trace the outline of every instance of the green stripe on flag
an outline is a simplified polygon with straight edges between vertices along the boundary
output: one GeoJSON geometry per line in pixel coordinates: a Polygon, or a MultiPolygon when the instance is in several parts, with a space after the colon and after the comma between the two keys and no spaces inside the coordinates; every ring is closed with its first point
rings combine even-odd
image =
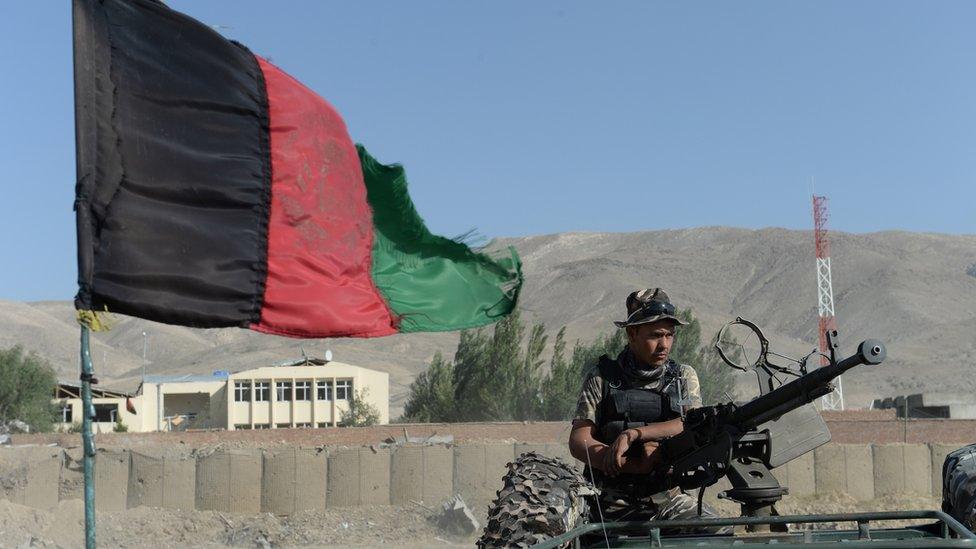
{"type": "Polygon", "coordinates": [[[373,211],[374,239],[372,251],[372,276],[375,284],[400,322],[399,332],[448,331],[482,326],[496,321],[514,309],[522,283],[521,263],[514,249],[508,248],[506,257],[493,258],[482,252],[475,251],[463,244],[430,232],[417,212],[408,194],[406,177],[402,165],[380,165],[361,145],[357,145],[367,192],[367,199],[373,211]]]}

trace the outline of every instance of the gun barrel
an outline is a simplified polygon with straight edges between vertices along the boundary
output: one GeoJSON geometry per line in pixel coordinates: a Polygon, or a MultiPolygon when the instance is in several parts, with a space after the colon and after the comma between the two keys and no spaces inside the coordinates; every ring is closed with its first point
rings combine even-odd
{"type": "Polygon", "coordinates": [[[875,340],[866,340],[860,344],[856,353],[840,362],[819,368],[751,401],[735,410],[731,415],[730,422],[748,428],[754,427],[773,419],[826,394],[833,390],[830,382],[851,368],[863,364],[880,364],[886,356],[885,346],[882,342],[875,340]]]}

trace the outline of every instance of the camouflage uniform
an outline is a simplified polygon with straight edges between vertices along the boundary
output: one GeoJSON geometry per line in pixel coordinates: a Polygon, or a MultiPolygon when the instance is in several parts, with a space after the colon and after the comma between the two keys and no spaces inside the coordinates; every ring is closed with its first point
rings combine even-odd
{"type": "MultiPolygon", "coordinates": [[[[600,503],[606,520],[625,520],[630,513],[650,510],[652,520],[692,519],[699,518],[697,499],[677,488],[651,496],[635,497],[628,483],[616,482],[612,479],[604,477],[596,480],[601,494],[600,503]]],[[[680,383],[665,383],[669,380],[663,376],[639,387],[668,393],[673,402],[679,402],[683,412],[702,406],[698,376],[692,367],[687,365],[678,365],[680,383]]],[[[604,380],[595,366],[585,378],[573,420],[588,420],[597,425],[601,425],[599,414],[604,393],[604,380]]],[[[701,518],[715,518],[719,516],[707,505],[703,505],[701,518]]],[[[625,350],[617,360],[622,360],[629,350],[625,350]]]]}
{"type": "MultiPolygon", "coordinates": [[[[573,420],[582,420],[587,419],[598,425],[600,424],[598,416],[601,398],[604,393],[604,382],[595,366],[590,371],[584,381],[573,420]]],[[[684,411],[703,406],[700,391],[700,386],[697,374],[691,366],[679,364],[679,378],[683,389],[681,397],[685,400],[684,411]]],[[[647,389],[665,392],[664,382],[666,376],[662,376],[657,379],[639,387],[647,389]]],[[[677,387],[674,387],[675,395],[677,394],[677,387]]]]}
{"type": "MultiPolygon", "coordinates": [[[[618,477],[614,479],[593,472],[588,473],[593,476],[600,491],[600,503],[605,520],[626,520],[629,515],[636,513],[646,517],[649,510],[652,520],[664,520],[698,518],[698,499],[676,488],[649,496],[637,494],[634,488],[640,479],[618,477]]],[[[662,374],[642,385],[631,383],[632,388],[648,389],[669,395],[673,411],[683,413],[702,406],[701,391],[697,375],[691,366],[680,364],[677,369],[677,376],[667,374],[663,369],[662,374]]],[[[626,298],[627,320],[613,322],[619,329],[658,321],[664,319],[671,320],[676,327],[686,324],[676,314],[668,294],[659,288],[634,291],[626,298]]],[[[585,377],[573,420],[588,420],[600,427],[601,402],[607,393],[598,367],[594,367],[585,377]]],[[[626,348],[616,359],[622,367],[635,365],[633,354],[626,348]]],[[[703,504],[701,518],[714,518],[719,516],[708,506],[703,504]]],[[[717,529],[723,532],[727,529],[717,529]]]]}

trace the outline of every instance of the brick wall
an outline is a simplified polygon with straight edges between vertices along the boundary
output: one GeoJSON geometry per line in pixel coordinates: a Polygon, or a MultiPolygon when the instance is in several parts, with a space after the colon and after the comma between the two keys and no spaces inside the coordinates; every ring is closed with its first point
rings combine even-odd
{"type": "MultiPolygon", "coordinates": [[[[560,443],[568,441],[570,426],[569,422],[498,422],[494,423],[429,424],[407,424],[387,425],[364,428],[286,429],[246,431],[201,431],[146,433],[109,433],[96,435],[96,444],[104,446],[136,447],[143,445],[177,445],[194,448],[219,443],[264,447],[283,444],[308,446],[377,444],[391,437],[403,436],[405,432],[411,436],[452,435],[457,442],[499,441],[515,441],[533,443],[560,443]]],[[[898,419],[890,409],[822,413],[836,443],[957,443],[961,445],[976,442],[976,420],[928,419],[898,419]]],[[[67,447],[80,445],[80,435],[76,434],[13,435],[13,444],[56,444],[67,447]]]]}

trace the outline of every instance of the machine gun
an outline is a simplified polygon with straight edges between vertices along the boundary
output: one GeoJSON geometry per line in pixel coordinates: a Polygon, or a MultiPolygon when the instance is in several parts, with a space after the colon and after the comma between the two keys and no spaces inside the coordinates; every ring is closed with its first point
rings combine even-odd
{"type": "Polygon", "coordinates": [[[763,516],[776,515],[774,504],[787,493],[770,471],[829,441],[831,434],[811,402],[833,391],[832,381],[851,368],[863,364],[880,364],[886,356],[884,344],[876,340],[863,341],[854,355],[837,361],[837,330],[827,333],[831,356],[820,355],[815,350],[802,359],[791,359],[799,365],[799,372],[773,364],[768,358],[770,354],[785,358],[789,357],[770,352],[768,341],[756,325],[740,318],[723,327],[716,348],[723,361],[740,370],[750,369],[731,357],[728,349],[723,349],[723,336],[730,328],[741,326],[750,329],[758,339],[758,357],[751,365],[759,377],[761,395],[742,405],[729,403],[695,409],[686,413],[684,432],[661,443],[668,469],[653,477],[666,488],[699,489],[699,508],[705,488],[727,477],[733,487],[718,496],[741,503],[742,516],[763,516]],[[824,356],[825,365],[808,372],[807,363],[811,356],[824,356]],[[779,380],[777,373],[796,377],[788,381],[779,380]]]}

